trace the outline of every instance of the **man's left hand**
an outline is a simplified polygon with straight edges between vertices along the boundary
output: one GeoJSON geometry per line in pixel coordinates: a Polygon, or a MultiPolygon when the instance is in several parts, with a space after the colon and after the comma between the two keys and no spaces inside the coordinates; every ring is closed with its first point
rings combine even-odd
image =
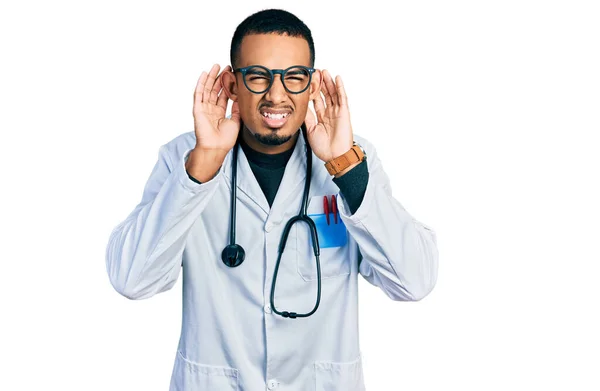
{"type": "Polygon", "coordinates": [[[307,133],[308,141],[315,155],[324,162],[326,162],[342,155],[352,148],[353,144],[353,135],[347,98],[341,77],[337,76],[335,82],[327,70],[322,70],[323,80],[321,84],[321,90],[326,100],[319,93],[313,102],[317,117],[317,119],[308,107],[305,121],[307,128],[307,133]]]}

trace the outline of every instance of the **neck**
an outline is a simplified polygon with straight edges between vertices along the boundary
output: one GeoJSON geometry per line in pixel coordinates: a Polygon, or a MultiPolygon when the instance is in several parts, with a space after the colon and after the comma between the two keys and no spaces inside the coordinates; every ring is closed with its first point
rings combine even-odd
{"type": "Polygon", "coordinates": [[[282,153],[289,150],[295,146],[296,140],[299,135],[300,131],[298,131],[292,136],[290,140],[280,145],[266,145],[259,142],[253,135],[248,128],[244,124],[242,132],[242,137],[244,141],[249,147],[258,152],[266,154],[275,154],[282,153]]]}

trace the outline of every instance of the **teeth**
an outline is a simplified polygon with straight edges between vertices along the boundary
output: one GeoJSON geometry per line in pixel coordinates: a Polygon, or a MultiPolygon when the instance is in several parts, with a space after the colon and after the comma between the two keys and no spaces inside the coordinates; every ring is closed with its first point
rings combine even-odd
{"type": "Polygon", "coordinates": [[[282,119],[287,117],[289,113],[279,114],[274,114],[263,112],[263,116],[273,119],[282,119]]]}

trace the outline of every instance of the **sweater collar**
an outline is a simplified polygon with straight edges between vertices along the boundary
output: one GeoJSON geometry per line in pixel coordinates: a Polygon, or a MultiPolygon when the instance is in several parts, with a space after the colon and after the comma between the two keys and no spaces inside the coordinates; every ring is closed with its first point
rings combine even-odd
{"type": "MultiPolygon", "coordinates": [[[[285,167],[293,153],[295,148],[295,144],[287,150],[283,152],[275,154],[267,154],[255,150],[248,145],[242,137],[240,137],[240,145],[249,162],[264,168],[271,169],[277,169],[285,167]]],[[[295,143],[296,143],[300,135],[297,136],[295,143]]]]}

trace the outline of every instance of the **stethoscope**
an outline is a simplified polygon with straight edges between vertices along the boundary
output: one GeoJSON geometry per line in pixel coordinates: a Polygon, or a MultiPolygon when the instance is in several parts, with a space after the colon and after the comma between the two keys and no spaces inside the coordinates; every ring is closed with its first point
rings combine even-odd
{"type": "MultiPolygon", "coordinates": [[[[306,147],[306,151],[307,169],[302,202],[299,214],[293,217],[287,222],[280,240],[278,251],[278,256],[274,272],[270,298],[271,307],[274,313],[287,318],[294,318],[307,317],[313,314],[319,306],[321,293],[321,279],[320,262],[319,258],[320,252],[316,227],[314,222],[307,214],[308,199],[309,193],[312,168],[312,151],[308,142],[306,132],[306,125],[303,123],[301,127],[306,147]],[[279,311],[275,308],[274,297],[277,275],[280,262],[292,225],[297,221],[302,221],[308,224],[312,240],[313,248],[316,259],[317,273],[317,298],[314,308],[309,312],[305,314],[299,314],[295,312],[279,311]]],[[[239,245],[235,243],[236,212],[237,162],[238,147],[243,129],[242,123],[242,131],[238,134],[238,138],[233,150],[231,197],[230,238],[230,244],[222,251],[222,260],[228,267],[237,267],[244,261],[245,255],[245,250],[239,245]]]]}

